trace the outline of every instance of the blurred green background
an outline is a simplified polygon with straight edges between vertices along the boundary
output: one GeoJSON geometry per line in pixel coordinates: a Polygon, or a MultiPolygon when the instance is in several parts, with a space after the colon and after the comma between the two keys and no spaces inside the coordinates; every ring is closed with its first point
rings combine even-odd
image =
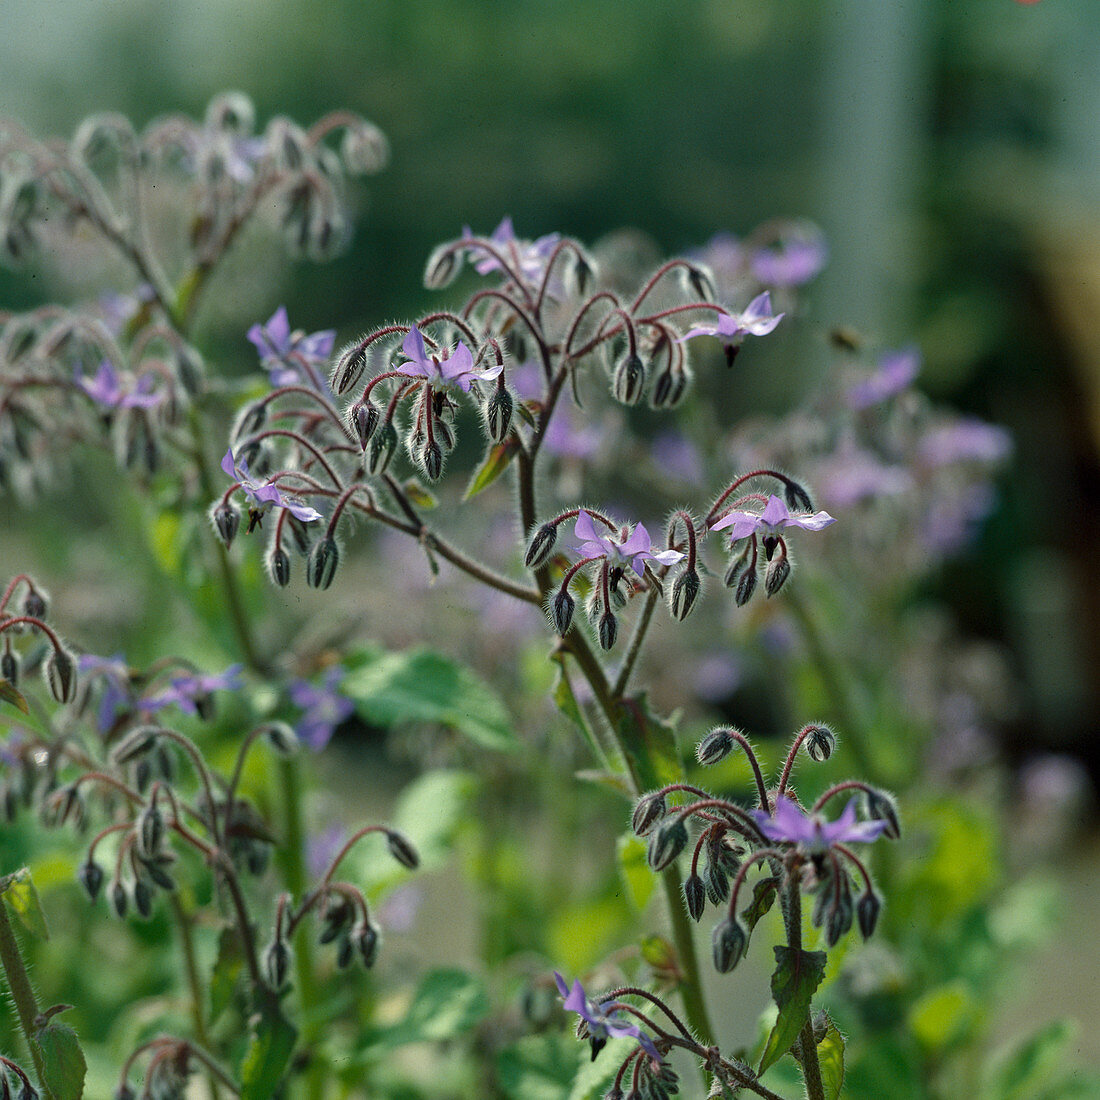
{"type": "MultiPolygon", "coordinates": [[[[832,260],[809,296],[811,324],[797,341],[761,351],[739,376],[744,407],[786,410],[832,362],[825,333],[836,324],[855,326],[875,347],[920,342],[926,359],[921,384],[933,397],[1010,427],[1018,444],[996,511],[979,544],[944,568],[931,587],[956,610],[967,632],[1007,647],[1022,703],[1003,731],[1008,755],[1020,763],[1039,751],[1067,752],[1100,774],[1100,467],[1100,13],[1094,0],[973,0],[330,0],[322,5],[301,0],[35,0],[0,7],[0,113],[14,115],[37,134],[69,134],[91,110],[120,110],[141,125],[170,110],[200,116],[213,92],[236,87],[253,97],[261,124],[277,112],[305,122],[344,105],[374,120],[392,141],[392,165],[359,192],[360,215],[350,251],[327,266],[285,263],[278,288],[249,286],[211,306],[204,324],[227,358],[252,362],[243,327],[287,301],[295,326],[338,329],[341,339],[384,319],[412,314],[431,301],[419,285],[423,262],[436,242],[459,235],[464,224],[486,233],[510,213],[521,237],[559,231],[590,241],[620,226],[637,229],[660,254],[700,245],[718,230],[742,234],[772,215],[806,216],[823,226],[832,260]]],[[[1097,880],[1095,854],[1071,862],[1067,878],[1078,934],[1086,934],[1097,880]]],[[[0,308],[31,306],[57,293],[45,280],[2,272],[0,308]]],[[[1046,962],[1056,1000],[1065,970],[1052,955],[1046,962]]]]}

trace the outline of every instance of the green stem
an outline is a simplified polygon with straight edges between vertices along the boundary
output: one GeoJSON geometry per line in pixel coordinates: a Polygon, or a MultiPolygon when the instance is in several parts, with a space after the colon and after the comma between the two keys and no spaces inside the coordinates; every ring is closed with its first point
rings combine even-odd
{"type": "MultiPolygon", "coordinates": [[[[808,1100],[826,1100],[811,1017],[809,1013],[796,1041],[800,1049],[798,1061],[802,1072],[808,1100]]],[[[788,947],[794,953],[802,953],[802,915],[800,885],[797,880],[791,880],[784,893],[786,903],[783,908],[788,947]]]]}
{"type": "Polygon", "coordinates": [[[46,1083],[42,1054],[34,1039],[35,1023],[39,1013],[37,1003],[7,911],[7,905],[0,896],[0,959],[8,981],[10,992],[18,1014],[21,1028],[32,1058],[44,1100],[55,1100],[46,1083]]]}
{"type": "MultiPolygon", "coordinates": [[[[211,1045],[205,1022],[205,1015],[203,1009],[204,993],[198,970],[193,941],[191,919],[185,912],[176,893],[171,893],[169,897],[174,919],[178,930],[191,1003],[191,1015],[197,1041],[204,1049],[210,1049],[211,1045]]],[[[208,1083],[212,1100],[219,1100],[220,1092],[215,1074],[208,1069],[208,1083]]]]}
{"type": "Polygon", "coordinates": [[[688,1022],[700,1042],[709,1048],[714,1042],[714,1035],[702,990],[700,970],[694,943],[693,927],[681,897],[681,876],[675,862],[661,874],[674,942],[685,979],[679,990],[688,1022]]]}

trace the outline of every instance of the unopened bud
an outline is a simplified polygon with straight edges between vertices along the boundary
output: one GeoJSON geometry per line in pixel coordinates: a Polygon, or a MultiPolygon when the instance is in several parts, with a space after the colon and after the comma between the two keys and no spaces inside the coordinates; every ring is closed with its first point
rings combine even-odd
{"type": "Polygon", "coordinates": [[[429,258],[424,272],[424,284],[427,289],[440,289],[449,285],[457,276],[462,266],[464,253],[462,249],[457,249],[447,245],[443,245],[436,249],[429,258]]]}
{"type": "Polygon", "coordinates": [[[721,905],[728,899],[730,890],[730,880],[727,872],[720,862],[713,861],[707,864],[705,879],[706,894],[714,905],[721,905]]]}
{"type": "Polygon", "coordinates": [[[143,726],[134,730],[123,739],[115,748],[113,754],[115,762],[120,766],[145,755],[157,741],[157,727],[143,726]]]}
{"type": "Polygon", "coordinates": [[[670,589],[669,598],[669,609],[673,617],[679,621],[683,621],[691,611],[701,590],[701,579],[696,569],[686,569],[677,576],[670,589]]]}
{"type": "Polygon", "coordinates": [[[174,892],[176,888],[176,881],[166,872],[165,868],[173,863],[173,857],[165,853],[153,859],[147,859],[139,857],[143,870],[157,887],[170,892],[174,892]]]}
{"type": "Polygon", "coordinates": [[[681,817],[677,816],[662,823],[651,836],[647,851],[647,861],[653,871],[661,871],[675,860],[688,842],[688,830],[681,817]]]}
{"type": "Polygon", "coordinates": [[[876,926],[882,907],[882,901],[878,894],[872,889],[868,888],[861,896],[857,904],[856,912],[860,930],[865,940],[871,936],[876,926]]]}
{"type": "Polygon", "coordinates": [[[381,413],[377,406],[368,399],[354,406],[353,425],[361,447],[364,451],[380,421],[381,413]]]}
{"type": "Polygon", "coordinates": [[[28,589],[23,601],[23,614],[28,617],[44,620],[47,614],[47,602],[43,593],[36,589],[28,589]]]}
{"type": "Polygon", "coordinates": [[[386,834],[387,845],[392,856],[407,869],[415,869],[419,866],[420,858],[418,853],[410,841],[400,833],[394,830],[389,830],[386,834]]]}
{"type": "Polygon", "coordinates": [[[398,445],[398,438],[396,430],[391,421],[387,420],[382,423],[372,435],[365,453],[365,468],[367,473],[371,475],[378,475],[384,472],[388,466],[398,445]]]}
{"type": "Polygon", "coordinates": [[[701,299],[705,301],[714,301],[718,297],[712,275],[705,267],[695,264],[689,264],[683,269],[686,282],[690,290],[701,299]]]}
{"type": "Polygon", "coordinates": [[[782,554],[769,562],[766,572],[764,585],[766,594],[769,598],[777,593],[789,578],[791,571],[790,561],[786,554],[782,554]]]}
{"type": "Polygon", "coordinates": [[[366,367],[367,359],[367,350],[357,342],[347,346],[340,354],[336,362],[332,377],[332,387],[335,395],[341,395],[347,392],[358,380],[366,367]]]}
{"type": "Polygon", "coordinates": [[[755,569],[746,569],[737,580],[735,592],[735,601],[738,606],[744,606],[751,598],[755,591],[757,583],[757,573],[755,569]]]}
{"type": "Polygon", "coordinates": [[[44,675],[48,688],[57,702],[67,704],[75,697],[77,686],[77,670],[75,661],[69,652],[64,647],[54,646],[44,666],[44,675]]]}
{"type": "Polygon", "coordinates": [[[389,158],[389,147],[387,139],[381,130],[371,123],[361,119],[345,128],[341,143],[340,154],[347,171],[352,174],[359,175],[375,174],[384,168],[389,158]]]}
{"type": "Polygon", "coordinates": [[[143,877],[138,877],[135,881],[133,889],[133,898],[135,910],[139,917],[146,920],[150,918],[153,910],[154,890],[150,883],[143,877]]]}
{"type": "Polygon", "coordinates": [[[557,540],[557,525],[550,523],[546,523],[539,527],[535,532],[528,546],[524,560],[525,566],[531,569],[538,569],[547,561],[557,540]]]}
{"type": "Polygon", "coordinates": [[[18,684],[20,669],[20,663],[18,655],[13,650],[5,650],[0,656],[0,677],[14,687],[18,684]]]}
{"type": "Polygon", "coordinates": [[[122,919],[126,916],[129,900],[125,885],[119,880],[115,880],[111,885],[109,897],[111,907],[118,918],[122,919]]]}
{"type": "Polygon", "coordinates": [[[805,488],[795,481],[789,480],[784,483],[784,496],[789,509],[799,512],[812,513],[814,509],[811,497],[805,488]]]}
{"type": "Polygon", "coordinates": [[[895,840],[900,838],[900,823],[896,803],[892,796],[881,790],[865,792],[865,805],[867,817],[871,820],[882,821],[886,823],[886,827],[883,831],[883,835],[895,840]]]}
{"type": "Polygon", "coordinates": [[[571,266],[570,273],[578,295],[584,295],[595,278],[595,270],[589,259],[582,254],[577,253],[571,266]]]}
{"type": "Polygon", "coordinates": [[[233,433],[233,438],[247,437],[259,431],[267,421],[268,411],[268,402],[262,399],[246,404],[238,415],[233,433]]]}
{"type": "Polygon", "coordinates": [[[618,634],[618,621],[616,617],[610,610],[606,610],[599,618],[597,633],[600,646],[606,651],[610,650],[614,645],[618,634]]]}
{"type": "Polygon", "coordinates": [[[514,406],[513,398],[506,388],[497,386],[487,401],[486,410],[486,422],[488,433],[492,441],[496,443],[502,442],[507,435],[511,424],[514,406]]]}
{"type": "Polygon", "coordinates": [[[212,517],[215,528],[222,542],[227,546],[231,544],[239,529],[241,516],[240,512],[235,506],[228,502],[220,502],[213,508],[212,517]]]}
{"type": "Polygon", "coordinates": [[[160,811],[154,803],[150,803],[138,817],[138,827],[136,832],[139,853],[149,858],[155,857],[159,852],[165,830],[163,817],[160,811]]]}
{"type": "Polygon", "coordinates": [[[807,732],[803,745],[806,754],[814,761],[820,763],[830,758],[836,746],[836,736],[827,726],[811,726],[807,732]]]}
{"type": "Polygon", "coordinates": [[[748,936],[744,926],[738,918],[726,918],[715,927],[712,937],[712,951],[715,968],[721,973],[727,973],[733,970],[744,953],[748,940],[748,936]]]}
{"type": "Polygon", "coordinates": [[[437,481],[441,476],[443,471],[444,459],[442,448],[434,438],[426,441],[418,456],[419,463],[427,478],[431,481],[437,481]]]}
{"type": "Polygon", "coordinates": [[[299,748],[299,740],[292,728],[286,722],[276,721],[270,723],[265,727],[264,732],[272,748],[281,755],[289,757],[295,755],[299,748]]]}
{"type": "Polygon", "coordinates": [[[286,981],[290,966],[291,958],[289,947],[282,939],[276,939],[264,949],[262,962],[268,982],[272,989],[277,990],[281,989],[286,981]]]}
{"type": "Polygon", "coordinates": [[[275,584],[281,587],[286,587],[289,583],[291,575],[291,564],[289,556],[280,546],[274,545],[269,553],[267,562],[270,575],[275,584]]]}
{"type": "Polygon", "coordinates": [[[665,815],[667,811],[665,796],[659,792],[653,792],[641,797],[636,804],[632,817],[632,831],[639,837],[647,835],[653,828],[665,815]]]}
{"type": "Polygon", "coordinates": [[[847,873],[842,873],[840,883],[839,895],[829,912],[825,925],[825,935],[826,945],[831,948],[850,930],[853,920],[854,910],[847,873]]]}
{"type": "Polygon", "coordinates": [[[379,931],[369,922],[352,929],[351,940],[363,963],[364,967],[371,968],[376,958],[380,941],[379,931]]]}
{"type": "Polygon", "coordinates": [[[189,345],[182,345],[176,351],[174,358],[177,376],[182,387],[186,393],[193,397],[199,394],[204,389],[204,371],[202,358],[196,350],[189,345]]]}
{"type": "Polygon", "coordinates": [[[628,353],[619,363],[614,371],[612,390],[614,398],[623,404],[631,406],[637,404],[643,394],[646,378],[645,368],[637,353],[628,353]]]}
{"type": "Polygon", "coordinates": [[[700,920],[705,910],[706,892],[702,878],[694,872],[684,881],[683,888],[686,906],[690,917],[696,921],[700,920]]]}
{"type": "Polygon", "coordinates": [[[550,605],[550,620],[554,630],[559,636],[564,637],[570,629],[575,609],[575,601],[566,588],[558,591],[553,598],[550,605]]]}
{"type": "Polygon", "coordinates": [[[339,550],[334,539],[326,535],[317,541],[311,549],[307,562],[306,580],[309,586],[323,590],[330,586],[339,562],[339,550]]]}
{"type": "Polygon", "coordinates": [[[104,880],[104,873],[102,869],[94,860],[88,859],[78,867],[77,875],[78,881],[93,903],[96,901],[104,880]]]}
{"type": "Polygon", "coordinates": [[[344,969],[351,963],[354,952],[354,949],[349,935],[345,933],[341,935],[337,944],[336,961],[336,965],[338,969],[344,969]]]}
{"type": "Polygon", "coordinates": [[[718,727],[707,734],[701,739],[696,748],[696,759],[702,766],[710,766],[716,764],[725,759],[738,743],[728,727],[718,727]]]}

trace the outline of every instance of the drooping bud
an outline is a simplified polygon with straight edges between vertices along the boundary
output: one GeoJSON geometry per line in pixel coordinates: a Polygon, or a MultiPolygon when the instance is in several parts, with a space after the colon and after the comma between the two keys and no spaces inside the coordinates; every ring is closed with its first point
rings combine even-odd
{"type": "Polygon", "coordinates": [[[322,915],[323,924],[318,940],[319,944],[324,945],[333,941],[344,931],[354,914],[353,907],[345,898],[330,894],[326,899],[322,915]]]}
{"type": "Polygon", "coordinates": [[[140,876],[134,881],[133,892],[133,900],[136,913],[141,919],[146,920],[150,918],[153,910],[154,894],[153,888],[146,878],[140,876]]]}
{"type": "Polygon", "coordinates": [[[150,726],[141,726],[132,731],[115,748],[113,754],[115,762],[119,765],[123,765],[145,755],[155,745],[157,738],[157,728],[150,726]]]}
{"type": "Polygon", "coordinates": [[[869,887],[861,896],[857,904],[856,910],[859,927],[862,935],[865,940],[871,937],[876,926],[882,907],[882,901],[878,894],[869,887]]]}
{"type": "Polygon", "coordinates": [[[424,276],[424,284],[427,289],[440,289],[446,287],[456,278],[462,267],[464,254],[463,249],[457,249],[447,245],[442,245],[431,254],[426,265],[424,276]]]}
{"type": "Polygon", "coordinates": [[[77,879],[93,903],[97,900],[104,881],[104,873],[101,867],[93,860],[89,859],[80,865],[77,872],[77,879]]]}
{"type": "Polygon", "coordinates": [[[569,272],[578,295],[584,295],[595,278],[595,269],[589,258],[582,253],[576,252],[569,272]]]}
{"type": "Polygon", "coordinates": [[[365,455],[365,468],[367,473],[371,475],[378,475],[384,472],[388,466],[397,448],[399,440],[395,427],[391,421],[385,420],[371,436],[365,455]]]}
{"type": "Polygon", "coordinates": [[[332,375],[332,387],[335,394],[339,396],[347,392],[358,380],[366,367],[367,359],[367,349],[356,341],[344,348],[338,356],[332,375]]]}
{"type": "Polygon", "coordinates": [[[669,591],[669,609],[673,617],[679,621],[683,621],[691,611],[701,590],[701,579],[696,569],[686,569],[676,577],[669,591]]]}
{"type": "Polygon", "coordinates": [[[239,531],[241,516],[240,512],[231,502],[223,501],[216,504],[211,514],[214,525],[219,537],[228,548],[239,531]]]}
{"type": "Polygon", "coordinates": [[[351,933],[351,940],[363,963],[364,967],[371,968],[376,958],[380,941],[380,935],[377,929],[371,923],[367,923],[356,926],[351,933]]]}
{"type": "Polygon", "coordinates": [[[47,602],[44,594],[37,589],[28,589],[23,601],[23,614],[28,617],[44,620],[47,614],[47,602]]]}
{"type": "Polygon", "coordinates": [[[735,601],[738,606],[744,606],[751,598],[755,591],[757,583],[757,573],[755,569],[746,569],[737,580],[735,592],[735,601]]]}
{"type": "Polygon", "coordinates": [[[381,414],[379,409],[372,401],[368,400],[357,404],[353,408],[352,422],[361,447],[364,451],[380,420],[381,414]]]}
{"type": "Polygon", "coordinates": [[[166,852],[153,859],[146,859],[139,857],[142,867],[154,884],[160,888],[169,892],[174,892],[176,888],[176,881],[166,872],[165,867],[170,866],[175,858],[166,852]]]}
{"type": "Polygon", "coordinates": [[[359,119],[345,129],[341,143],[340,152],[341,158],[348,172],[355,175],[364,175],[375,174],[384,168],[389,158],[389,144],[383,132],[376,126],[365,120],[359,119]]]}
{"type": "Polygon", "coordinates": [[[495,443],[501,443],[505,438],[510,428],[514,407],[514,401],[508,390],[501,386],[497,386],[489,398],[486,405],[486,425],[490,439],[495,443]]]}
{"type": "Polygon", "coordinates": [[[444,458],[442,449],[437,441],[433,438],[425,442],[417,457],[420,465],[426,476],[430,481],[436,481],[441,477],[443,470],[444,458]]]}
{"type": "Polygon", "coordinates": [[[139,815],[136,833],[139,853],[148,858],[154,858],[159,852],[164,836],[165,829],[163,816],[155,803],[150,803],[139,815]]]}
{"type": "Polygon", "coordinates": [[[635,353],[629,352],[621,359],[615,370],[613,377],[612,391],[614,398],[623,404],[630,406],[637,404],[641,397],[644,389],[646,378],[645,368],[639,356],[635,353]]]}
{"type": "Polygon", "coordinates": [[[290,949],[284,940],[277,938],[265,948],[262,958],[262,963],[267,980],[272,989],[277,990],[281,989],[286,981],[289,970],[291,959],[290,949]]]}
{"type": "Polygon", "coordinates": [[[272,721],[265,726],[264,733],[271,747],[280,755],[288,757],[293,756],[297,753],[300,743],[298,738],[293,730],[286,722],[278,721],[272,721]]]}
{"type": "Polygon", "coordinates": [[[44,675],[48,688],[57,702],[67,704],[75,697],[77,686],[77,666],[71,654],[64,647],[54,646],[51,651],[44,665],[44,675]]]}
{"type": "Polygon", "coordinates": [[[261,399],[245,405],[237,416],[235,425],[232,434],[232,439],[237,439],[247,437],[256,433],[263,427],[267,420],[268,414],[268,402],[261,399]]]}
{"type": "Polygon", "coordinates": [[[800,512],[810,513],[814,511],[812,500],[807,490],[800,484],[792,480],[786,480],[784,484],[784,496],[789,509],[800,512]]]}
{"type": "Polygon", "coordinates": [[[854,910],[848,874],[841,872],[839,894],[827,917],[825,925],[825,937],[827,946],[831,948],[850,930],[854,914],[854,910]]]}
{"type": "Polygon", "coordinates": [[[885,791],[875,790],[865,792],[865,806],[868,819],[886,822],[886,826],[882,835],[895,840],[900,838],[900,823],[896,803],[893,797],[885,791]]]}
{"type": "Polygon", "coordinates": [[[705,875],[705,886],[707,895],[713,905],[721,905],[728,899],[730,890],[730,880],[727,872],[720,862],[712,861],[707,864],[705,875]]]}
{"type": "Polygon", "coordinates": [[[717,727],[702,738],[696,748],[696,759],[702,766],[711,766],[726,758],[738,743],[729,727],[717,727]]]}
{"type": "Polygon", "coordinates": [[[557,525],[550,523],[546,523],[539,527],[533,535],[526,552],[524,562],[526,567],[532,569],[538,569],[547,561],[557,540],[557,525]]]}
{"type": "Polygon", "coordinates": [[[703,301],[713,301],[717,299],[717,293],[712,275],[709,270],[701,265],[692,263],[683,268],[685,280],[689,289],[703,301]]]}
{"type": "Polygon", "coordinates": [[[647,861],[652,870],[661,871],[677,858],[688,842],[688,831],[683,819],[678,816],[664,822],[652,833],[647,850],[647,861]]]}
{"type": "Polygon", "coordinates": [[[599,619],[597,630],[598,640],[602,649],[608,651],[614,646],[618,632],[618,620],[612,611],[606,609],[599,619]]]}
{"type": "Polygon", "coordinates": [[[277,544],[272,546],[268,556],[267,563],[270,575],[275,584],[281,587],[285,587],[289,584],[291,573],[291,565],[289,555],[277,544]]]}
{"type": "Polygon", "coordinates": [[[807,754],[813,761],[820,763],[830,758],[836,746],[836,737],[832,730],[825,726],[816,725],[809,728],[802,746],[807,754]]]}
{"type": "Polygon", "coordinates": [[[339,552],[335,539],[326,535],[319,539],[311,549],[307,561],[306,579],[308,586],[322,590],[327,589],[331,584],[339,562],[339,552]]]}
{"type": "Polygon", "coordinates": [[[791,568],[789,559],[785,553],[770,561],[766,570],[764,587],[767,597],[775,595],[782,587],[790,576],[791,568]]]}
{"type": "Polygon", "coordinates": [[[685,369],[675,364],[671,364],[657,375],[650,397],[650,406],[656,410],[676,408],[682,401],[687,392],[690,376],[685,369]]]}
{"type": "Polygon", "coordinates": [[[346,969],[351,962],[354,954],[354,950],[350,936],[346,932],[339,937],[337,944],[336,959],[336,965],[338,969],[346,969]]]}
{"type": "Polygon", "coordinates": [[[7,648],[0,656],[0,678],[5,680],[14,687],[18,684],[20,672],[20,661],[17,653],[7,648]]]}
{"type": "Polygon", "coordinates": [[[727,973],[733,970],[744,953],[748,940],[748,936],[744,926],[738,918],[726,918],[715,926],[712,937],[712,951],[715,968],[721,973],[727,973]]]}
{"type": "Polygon", "coordinates": [[[653,828],[665,815],[667,811],[665,796],[659,792],[653,792],[641,797],[636,804],[632,817],[632,831],[639,837],[647,835],[653,828]]]}
{"type": "Polygon", "coordinates": [[[559,636],[564,637],[570,628],[575,610],[575,601],[566,588],[562,588],[555,595],[550,604],[550,612],[549,617],[554,630],[559,636]]]}
{"type": "Polygon", "coordinates": [[[387,845],[392,856],[401,864],[411,870],[419,867],[420,859],[418,852],[408,839],[395,830],[389,830],[386,834],[387,845]]]}
{"type": "Polygon", "coordinates": [[[683,888],[686,906],[690,917],[696,921],[700,920],[705,910],[706,892],[702,878],[694,872],[684,881],[683,888]]]}
{"type": "Polygon", "coordinates": [[[204,371],[202,358],[198,352],[189,345],[183,344],[176,349],[174,359],[177,376],[182,387],[186,393],[193,397],[202,392],[204,385],[204,371]]]}
{"type": "Polygon", "coordinates": [[[127,912],[129,900],[125,886],[121,881],[116,879],[111,885],[109,898],[111,906],[116,916],[120,919],[124,919],[127,912]]]}

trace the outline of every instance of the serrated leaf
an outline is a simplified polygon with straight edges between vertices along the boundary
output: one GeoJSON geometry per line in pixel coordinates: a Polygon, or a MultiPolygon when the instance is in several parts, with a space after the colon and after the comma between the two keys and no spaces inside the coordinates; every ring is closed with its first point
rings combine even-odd
{"type": "Polygon", "coordinates": [[[214,1023],[230,1002],[238,985],[244,964],[244,956],[239,934],[235,926],[227,926],[221,930],[218,941],[217,953],[210,980],[210,1023],[214,1023]]]}
{"type": "Polygon", "coordinates": [[[14,705],[23,713],[29,715],[29,706],[26,699],[20,691],[7,678],[0,678],[0,700],[8,702],[14,705]]]}
{"type": "Polygon", "coordinates": [[[619,705],[616,724],[620,743],[630,760],[643,790],[655,789],[684,779],[673,726],[651,712],[644,693],[636,697],[624,699],[619,705]]]}
{"type": "Polygon", "coordinates": [[[646,845],[630,831],[619,836],[617,843],[617,853],[619,869],[629,898],[637,910],[643,909],[651,897],[657,881],[649,867],[646,856],[647,850],[646,845]]]}
{"type": "Polygon", "coordinates": [[[817,1047],[818,1058],[826,1100],[839,1100],[844,1080],[844,1064],[845,1044],[844,1039],[836,1025],[830,1021],[824,1037],[817,1047]]]}
{"type": "Polygon", "coordinates": [[[772,907],[776,898],[778,885],[777,880],[773,877],[769,876],[756,881],[753,887],[752,900],[741,912],[741,916],[750,934],[759,921],[772,907]]]}
{"type": "Polygon", "coordinates": [[[379,1036],[380,1045],[390,1047],[419,1042],[441,1042],[454,1039],[468,1032],[488,1015],[490,1006],[487,994],[481,981],[464,971],[456,969],[438,969],[427,974],[418,987],[404,1019],[379,1036]]]}
{"type": "Polygon", "coordinates": [[[80,1100],[83,1094],[86,1065],[84,1054],[74,1031],[66,1024],[52,1021],[35,1031],[34,1037],[41,1053],[44,1084],[56,1100],[80,1100]]]}
{"type": "Polygon", "coordinates": [[[779,1010],[776,1022],[767,1040],[758,1071],[760,1075],[792,1047],[808,1017],[810,1002],[824,974],[826,959],[825,952],[794,950],[782,944],[773,948],[778,963],[771,980],[772,996],[779,1010]]]}
{"type": "Polygon", "coordinates": [[[271,1100],[288,1064],[297,1039],[296,1029],[287,1021],[273,997],[265,996],[259,1009],[250,1020],[250,1035],[248,1047],[240,1067],[241,1092],[239,1100],[271,1100]]]}
{"type": "Polygon", "coordinates": [[[49,940],[49,931],[44,912],[29,869],[24,867],[0,881],[0,892],[9,909],[32,939],[49,940]]]}
{"type": "Polygon", "coordinates": [[[402,488],[405,495],[411,503],[425,510],[431,510],[437,506],[439,500],[415,479],[409,479],[404,484],[402,488]]]}
{"type": "Polygon", "coordinates": [[[414,722],[439,724],[455,730],[484,747],[501,751],[515,751],[519,746],[511,720],[499,695],[467,667],[425,647],[390,653],[378,650],[363,650],[347,663],[352,667],[342,685],[343,694],[353,701],[360,716],[373,725],[388,728],[414,722]]]}
{"type": "Polygon", "coordinates": [[[473,475],[462,500],[469,500],[493,483],[504,471],[518,452],[518,442],[512,435],[502,442],[491,446],[481,464],[473,475]]]}

